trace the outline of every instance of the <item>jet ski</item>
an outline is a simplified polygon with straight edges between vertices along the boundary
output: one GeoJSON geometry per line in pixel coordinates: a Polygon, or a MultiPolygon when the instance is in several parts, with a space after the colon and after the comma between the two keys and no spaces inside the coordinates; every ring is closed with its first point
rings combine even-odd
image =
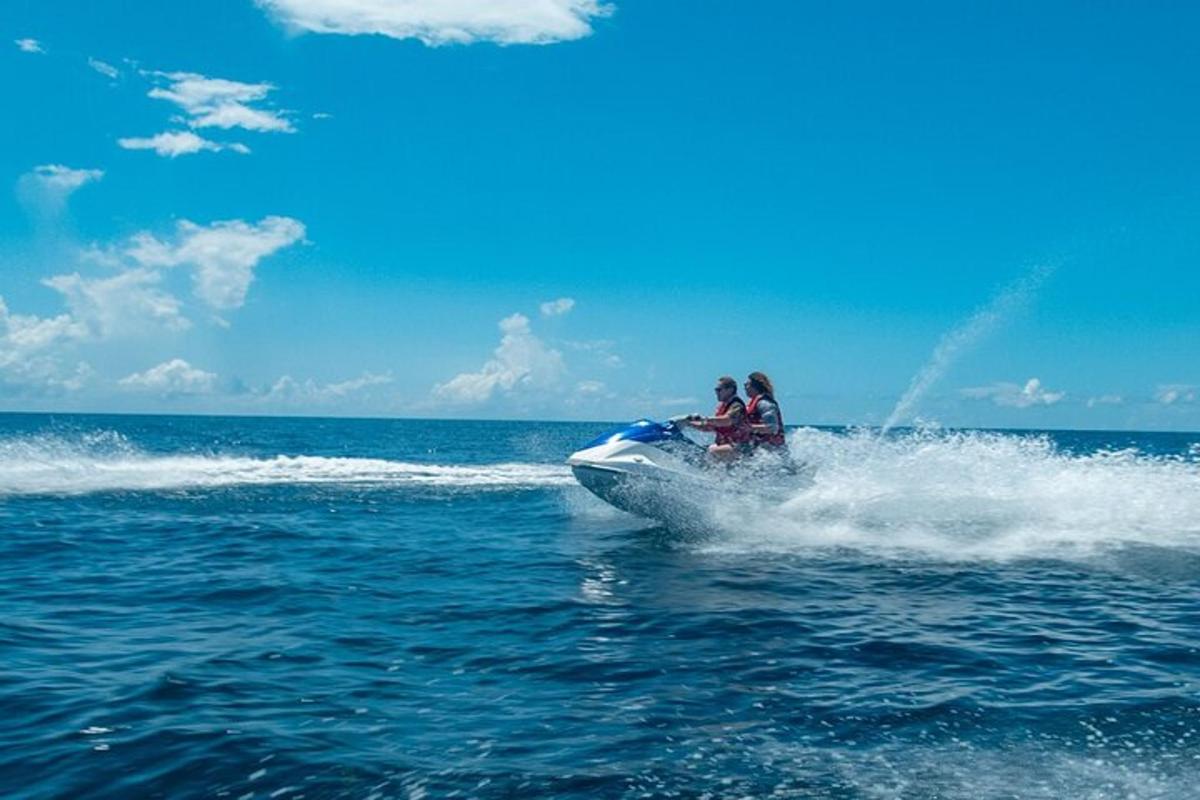
{"type": "Polygon", "coordinates": [[[682,424],[686,417],[677,417],[664,422],[643,419],[606,431],[569,457],[567,461],[579,483],[602,500],[626,512],[671,524],[695,519],[698,505],[733,493],[760,495],[782,499],[800,488],[811,485],[813,470],[788,458],[765,453],[730,464],[715,462],[708,454],[706,446],[688,437],[682,424]]]}

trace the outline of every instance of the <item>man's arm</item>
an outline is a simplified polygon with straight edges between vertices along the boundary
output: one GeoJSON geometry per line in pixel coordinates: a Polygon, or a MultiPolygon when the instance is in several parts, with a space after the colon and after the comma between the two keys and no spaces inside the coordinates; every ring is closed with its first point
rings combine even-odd
{"type": "Polygon", "coordinates": [[[707,421],[712,428],[726,428],[736,426],[743,419],[745,412],[745,407],[739,403],[733,406],[724,414],[708,418],[707,421]]]}

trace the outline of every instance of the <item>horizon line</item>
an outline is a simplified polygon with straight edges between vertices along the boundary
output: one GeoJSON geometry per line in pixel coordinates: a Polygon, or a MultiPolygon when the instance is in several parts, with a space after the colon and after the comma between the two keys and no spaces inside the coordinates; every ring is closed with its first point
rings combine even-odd
{"type": "MultiPolygon", "coordinates": [[[[191,413],[136,412],[118,411],[95,412],[79,411],[24,411],[0,410],[0,415],[27,416],[87,416],[189,418],[212,419],[263,419],[390,421],[398,422],[495,423],[516,422],[520,423],[620,425],[620,420],[505,418],[458,418],[402,416],[315,415],[311,414],[191,413]]],[[[922,428],[909,425],[898,425],[889,430],[913,431],[924,430],[971,431],[1009,433],[1086,433],[1103,434],[1138,433],[1200,436],[1200,431],[1120,428],[1073,428],[1051,427],[1047,428],[944,426],[922,428]]],[[[882,430],[882,424],[811,423],[807,424],[787,424],[784,428],[793,430],[804,428],[852,430],[882,430]]]]}

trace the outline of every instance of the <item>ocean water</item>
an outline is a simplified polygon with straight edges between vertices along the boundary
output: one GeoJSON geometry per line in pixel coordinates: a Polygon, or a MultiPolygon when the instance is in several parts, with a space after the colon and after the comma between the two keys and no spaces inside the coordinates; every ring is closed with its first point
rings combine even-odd
{"type": "Polygon", "coordinates": [[[672,532],[612,510],[577,487],[561,461],[603,424],[7,415],[0,418],[0,790],[3,797],[346,798],[1193,798],[1200,792],[1200,435],[899,431],[883,440],[868,432],[802,429],[791,434],[793,451],[818,466],[815,486],[780,503],[747,499],[705,502],[688,534],[672,532]]]}

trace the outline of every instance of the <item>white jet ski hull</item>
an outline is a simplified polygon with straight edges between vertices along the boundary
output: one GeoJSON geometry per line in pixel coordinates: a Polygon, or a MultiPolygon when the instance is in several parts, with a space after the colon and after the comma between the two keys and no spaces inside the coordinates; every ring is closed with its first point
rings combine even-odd
{"type": "Polygon", "coordinates": [[[620,441],[586,449],[573,454],[567,462],[580,484],[602,500],[626,512],[662,521],[678,516],[681,495],[693,496],[699,491],[706,492],[710,487],[706,477],[684,461],[651,445],[632,441],[620,441]]]}

